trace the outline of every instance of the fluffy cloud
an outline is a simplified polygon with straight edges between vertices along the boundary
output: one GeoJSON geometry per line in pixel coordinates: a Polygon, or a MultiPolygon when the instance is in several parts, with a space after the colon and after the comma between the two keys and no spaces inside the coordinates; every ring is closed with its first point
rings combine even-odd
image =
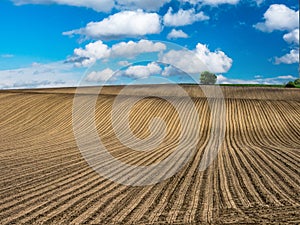
{"type": "Polygon", "coordinates": [[[289,33],[285,34],[283,37],[284,40],[289,43],[294,43],[299,45],[299,29],[295,29],[289,33]]]}
{"type": "Polygon", "coordinates": [[[207,16],[202,12],[196,14],[194,9],[185,10],[181,9],[176,13],[173,14],[173,9],[171,8],[169,8],[168,12],[163,16],[164,25],[169,26],[183,26],[191,24],[198,21],[208,20],[210,18],[207,16]]]}
{"type": "Polygon", "coordinates": [[[154,13],[147,13],[141,10],[134,11],[125,11],[117,13],[106,18],[99,22],[92,22],[88,23],[86,27],[79,29],[66,32],[62,33],[65,35],[72,35],[77,34],[85,36],[88,38],[97,39],[107,39],[105,40],[117,39],[125,37],[136,37],[143,36],[149,34],[156,34],[161,32],[161,27],[160,18],[158,14],[154,13]]]}
{"type": "Polygon", "coordinates": [[[162,56],[160,60],[161,62],[172,65],[177,68],[185,72],[190,74],[194,74],[199,73],[205,70],[208,70],[215,73],[225,73],[231,68],[232,64],[232,59],[228,57],[225,53],[219,50],[212,52],[209,50],[207,46],[200,43],[198,43],[195,50],[191,51],[186,50],[182,50],[176,51],[177,50],[172,50],[162,56]]]}
{"type": "Polygon", "coordinates": [[[102,1],[96,0],[84,0],[86,1],[80,0],[11,0],[13,1],[15,5],[34,4],[57,4],[75,6],[80,7],[84,7],[91,8],[97,11],[107,12],[111,10],[114,6],[115,4],[113,0],[100,0],[102,1]]]}
{"type": "Polygon", "coordinates": [[[284,64],[288,64],[299,63],[299,48],[297,49],[293,49],[287,54],[281,57],[276,57],[275,60],[275,64],[279,64],[283,63],[284,64]]]}
{"type": "Polygon", "coordinates": [[[162,69],[161,68],[157,63],[153,62],[152,62],[145,66],[139,66],[141,65],[135,66],[130,66],[124,73],[124,75],[129,77],[141,79],[142,78],[147,78],[152,75],[156,75],[161,73],[162,69]]]}
{"type": "Polygon", "coordinates": [[[172,30],[167,36],[168,39],[172,39],[183,38],[188,38],[188,35],[184,32],[181,30],[172,29],[172,30]]]}
{"type": "MultiPolygon", "coordinates": [[[[295,44],[299,45],[299,10],[295,11],[282,4],[272,4],[264,14],[264,22],[258,23],[253,27],[264,32],[271,32],[275,30],[286,31],[291,31],[282,37],[287,43],[291,44],[295,43],[295,44]]],[[[299,63],[299,48],[295,48],[285,55],[281,57],[275,57],[275,64],[288,64],[299,63]]]]}
{"type": "Polygon", "coordinates": [[[222,73],[226,72],[231,68],[233,60],[226,55],[223,51],[217,50],[213,52],[210,51],[207,46],[200,43],[198,43],[196,47],[196,54],[199,59],[206,65],[211,72],[218,73],[222,73]]]}
{"type": "Polygon", "coordinates": [[[80,66],[88,66],[94,63],[99,59],[109,58],[111,51],[107,45],[103,44],[103,42],[101,41],[96,41],[98,42],[90,43],[86,45],[84,49],[80,48],[75,49],[74,52],[74,56],[68,60],[70,61],[68,62],[74,62],[75,66],[79,67],[80,66]]]}
{"type": "Polygon", "coordinates": [[[272,4],[264,14],[264,22],[256,23],[258,24],[254,25],[255,28],[264,32],[271,32],[275,30],[283,30],[281,31],[287,30],[289,31],[299,27],[299,10],[295,11],[282,4],[272,4]]]}
{"type": "Polygon", "coordinates": [[[189,74],[193,74],[198,73],[202,71],[207,70],[207,68],[200,60],[195,54],[194,52],[186,50],[171,50],[162,56],[161,55],[160,61],[166,64],[169,64],[176,68],[185,72],[189,74]]]}
{"type": "Polygon", "coordinates": [[[155,43],[151,41],[147,40],[140,40],[139,42],[135,42],[131,41],[127,42],[123,42],[113,45],[111,49],[113,58],[114,57],[133,57],[142,53],[158,52],[163,51],[166,49],[166,45],[160,42],[155,43]]]}
{"type": "Polygon", "coordinates": [[[113,57],[126,57],[130,58],[143,53],[159,52],[166,49],[166,45],[160,42],[155,43],[151,41],[147,40],[141,40],[138,42],[128,41],[130,42],[122,42],[114,45],[110,48],[100,40],[93,43],[86,45],[84,49],[82,48],[78,48],[74,50],[74,55],[67,60],[68,63],[74,63],[74,65],[78,67],[83,66],[89,66],[97,61],[97,60],[106,59],[113,57]]]}
{"type": "Polygon", "coordinates": [[[114,72],[114,71],[109,68],[105,69],[101,71],[94,71],[87,75],[86,79],[85,80],[89,82],[104,82],[108,80],[113,76],[114,72]]]}

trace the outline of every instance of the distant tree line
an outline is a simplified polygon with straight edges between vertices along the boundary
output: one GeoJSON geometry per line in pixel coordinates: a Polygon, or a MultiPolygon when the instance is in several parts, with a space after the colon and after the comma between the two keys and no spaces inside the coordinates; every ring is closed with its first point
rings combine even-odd
{"type": "MultiPolygon", "coordinates": [[[[217,80],[217,76],[215,74],[208,71],[205,71],[201,73],[200,78],[200,83],[206,85],[211,85],[215,84],[217,80]]],[[[288,88],[300,87],[300,78],[296,79],[297,80],[287,82],[284,86],[288,88]]]]}
{"type": "Polygon", "coordinates": [[[289,88],[293,88],[297,86],[300,86],[300,78],[298,79],[297,79],[293,81],[289,81],[289,82],[285,84],[285,87],[289,88]]]}

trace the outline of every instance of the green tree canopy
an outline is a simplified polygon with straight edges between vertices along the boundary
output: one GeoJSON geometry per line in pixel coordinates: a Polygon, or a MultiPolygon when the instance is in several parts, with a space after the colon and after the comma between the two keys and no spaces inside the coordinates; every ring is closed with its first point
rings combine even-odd
{"type": "Polygon", "coordinates": [[[201,73],[200,79],[200,83],[203,84],[207,85],[210,84],[215,84],[217,80],[217,76],[215,74],[208,71],[205,71],[201,73]]]}
{"type": "Polygon", "coordinates": [[[297,78],[294,82],[295,85],[300,85],[300,77],[298,80],[297,78]]]}
{"type": "Polygon", "coordinates": [[[290,88],[294,88],[295,87],[295,83],[293,81],[289,81],[285,86],[285,87],[290,88]]]}

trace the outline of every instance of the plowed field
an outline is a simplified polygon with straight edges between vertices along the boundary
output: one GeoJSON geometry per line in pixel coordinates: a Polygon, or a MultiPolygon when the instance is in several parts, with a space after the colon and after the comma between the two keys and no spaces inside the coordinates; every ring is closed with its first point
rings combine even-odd
{"type": "MultiPolygon", "coordinates": [[[[295,224],[300,223],[300,89],[290,89],[239,87],[222,87],[226,108],[225,137],[218,155],[211,165],[204,172],[198,169],[205,147],[208,143],[212,118],[208,104],[201,91],[196,86],[183,86],[190,95],[199,115],[199,128],[202,136],[197,145],[197,150],[185,166],[172,177],[157,184],[137,187],[119,184],[103,177],[93,170],[84,159],[76,144],[72,124],[72,109],[75,89],[16,90],[0,91],[0,224],[168,224],[239,224],[248,223],[295,224]]],[[[106,87],[98,99],[95,111],[95,118],[99,135],[113,156],[118,159],[131,165],[150,165],[161,161],[171,154],[178,141],[180,129],[180,123],[176,110],[164,99],[156,97],[147,97],[153,91],[158,91],[163,95],[173,96],[181,105],[186,100],[172,92],[172,86],[164,87],[139,86],[132,89],[131,93],[122,97],[125,105],[141,95],[147,96],[135,104],[131,111],[130,126],[134,134],[141,139],[149,135],[148,124],[152,117],[160,117],[166,122],[167,133],[163,142],[156,150],[148,152],[136,152],[124,147],[117,139],[111,128],[110,113],[113,103],[120,88],[116,87],[106,87]]],[[[219,99],[213,99],[213,104],[218,104],[219,99]]],[[[122,109],[118,114],[122,117],[122,109]]]]}

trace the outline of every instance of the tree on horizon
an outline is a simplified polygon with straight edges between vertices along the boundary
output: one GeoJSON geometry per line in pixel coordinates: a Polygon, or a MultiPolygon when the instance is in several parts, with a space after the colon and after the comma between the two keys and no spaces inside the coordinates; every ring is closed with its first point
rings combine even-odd
{"type": "Polygon", "coordinates": [[[205,71],[201,73],[200,78],[200,83],[203,84],[207,85],[211,85],[215,84],[217,80],[217,76],[215,74],[208,71],[205,71]]]}

